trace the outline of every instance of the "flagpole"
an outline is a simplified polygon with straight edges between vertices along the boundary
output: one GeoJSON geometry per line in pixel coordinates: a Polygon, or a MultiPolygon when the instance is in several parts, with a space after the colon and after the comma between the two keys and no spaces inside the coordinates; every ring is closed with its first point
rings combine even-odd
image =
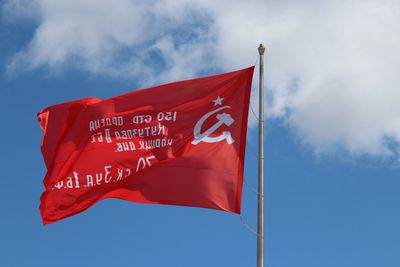
{"type": "Polygon", "coordinates": [[[259,147],[258,170],[258,217],[257,234],[258,232],[257,241],[257,267],[264,267],[264,151],[263,147],[264,143],[263,137],[264,127],[264,55],[265,47],[260,43],[258,50],[260,58],[259,65],[259,117],[259,147]]]}

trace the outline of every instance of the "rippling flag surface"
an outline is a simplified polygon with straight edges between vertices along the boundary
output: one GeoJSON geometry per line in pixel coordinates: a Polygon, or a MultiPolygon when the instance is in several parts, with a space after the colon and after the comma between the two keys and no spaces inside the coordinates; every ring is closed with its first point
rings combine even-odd
{"type": "Polygon", "coordinates": [[[40,209],[44,224],[49,224],[83,211],[102,199],[109,198],[116,198],[143,203],[178,205],[209,208],[231,212],[240,213],[249,98],[254,67],[218,75],[172,83],[136,91],[108,99],[87,98],[51,106],[38,113],[38,119],[44,133],[41,147],[48,174],[44,178],[45,191],[42,195],[40,209]]]}

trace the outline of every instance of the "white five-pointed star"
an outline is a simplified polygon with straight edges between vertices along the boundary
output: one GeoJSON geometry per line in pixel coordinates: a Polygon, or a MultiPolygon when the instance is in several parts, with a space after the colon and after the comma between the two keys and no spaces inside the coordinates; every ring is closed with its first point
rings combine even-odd
{"type": "Polygon", "coordinates": [[[220,98],[219,95],[215,100],[211,100],[214,102],[214,106],[218,105],[222,105],[222,102],[224,98],[220,98]]]}

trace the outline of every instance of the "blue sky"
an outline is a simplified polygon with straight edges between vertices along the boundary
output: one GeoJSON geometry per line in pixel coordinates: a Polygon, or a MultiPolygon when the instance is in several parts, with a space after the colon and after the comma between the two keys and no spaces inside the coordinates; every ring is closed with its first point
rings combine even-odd
{"type": "MultiPolygon", "coordinates": [[[[41,1],[15,0],[2,2],[0,26],[0,44],[1,148],[1,169],[0,266],[256,266],[256,236],[247,230],[237,215],[206,209],[138,204],[112,199],[102,201],[85,212],[46,227],[42,226],[39,210],[39,198],[43,190],[42,180],[46,171],[40,151],[41,131],[37,123],[36,113],[49,105],[90,96],[107,98],[139,88],[177,80],[239,69],[254,64],[258,56],[256,48],[261,41],[268,45],[266,58],[267,116],[265,140],[266,200],[266,266],[364,267],[373,266],[396,267],[400,265],[400,216],[397,210],[400,203],[398,157],[400,134],[400,100],[398,76],[400,53],[396,50],[400,41],[398,17],[395,10],[400,10],[397,1],[323,1],[308,1],[300,5],[297,1],[247,1],[227,6],[225,2],[185,0],[152,1],[146,5],[137,1],[121,0],[111,4],[103,1],[41,1]]],[[[248,184],[256,189],[256,156],[253,151],[257,146],[256,120],[250,115],[250,122],[245,175],[248,184]]],[[[256,228],[256,195],[244,184],[243,203],[243,217],[251,227],[256,228]]],[[[253,94],[253,108],[257,110],[257,94],[253,94]]],[[[253,83],[258,84],[256,74],[253,83]]]]}

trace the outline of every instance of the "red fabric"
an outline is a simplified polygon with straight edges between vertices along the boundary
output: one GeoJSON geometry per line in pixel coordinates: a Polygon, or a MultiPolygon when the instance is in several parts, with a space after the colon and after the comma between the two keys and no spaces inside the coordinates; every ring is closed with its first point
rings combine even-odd
{"type": "Polygon", "coordinates": [[[48,171],[44,179],[45,191],[42,195],[40,209],[44,224],[49,224],[83,211],[101,199],[116,198],[137,202],[201,207],[240,213],[242,185],[249,99],[254,66],[239,71],[207,77],[177,82],[137,91],[105,100],[94,98],[88,98],[56,105],[47,108],[38,114],[39,123],[44,132],[41,148],[48,171]]]}

